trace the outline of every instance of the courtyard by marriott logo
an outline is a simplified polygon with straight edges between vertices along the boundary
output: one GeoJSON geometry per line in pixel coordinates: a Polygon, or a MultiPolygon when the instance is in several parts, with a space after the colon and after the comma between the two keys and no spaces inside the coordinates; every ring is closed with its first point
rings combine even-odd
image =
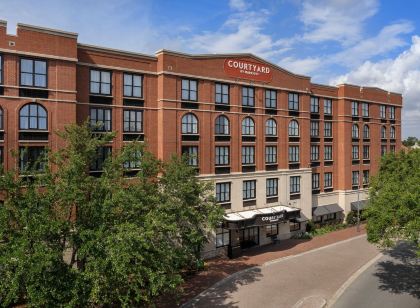
{"type": "Polygon", "coordinates": [[[224,63],[224,70],[226,74],[232,77],[257,80],[257,81],[270,82],[272,78],[272,72],[270,67],[264,64],[260,64],[260,63],[243,60],[233,59],[226,59],[224,63]]]}

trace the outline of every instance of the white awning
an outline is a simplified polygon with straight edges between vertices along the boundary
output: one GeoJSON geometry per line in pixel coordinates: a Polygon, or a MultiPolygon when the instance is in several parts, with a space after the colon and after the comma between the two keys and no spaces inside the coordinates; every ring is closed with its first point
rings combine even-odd
{"type": "Polygon", "coordinates": [[[229,222],[236,222],[244,220],[252,219],[253,218],[257,215],[272,214],[278,213],[283,211],[290,212],[298,211],[301,210],[297,208],[293,208],[285,206],[274,206],[276,207],[271,207],[252,210],[238,212],[227,214],[224,215],[224,219],[229,222]]]}

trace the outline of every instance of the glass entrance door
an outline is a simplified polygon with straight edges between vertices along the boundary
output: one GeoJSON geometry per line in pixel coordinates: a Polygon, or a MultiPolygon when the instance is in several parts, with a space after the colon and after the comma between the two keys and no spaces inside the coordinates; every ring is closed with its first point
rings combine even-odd
{"type": "Polygon", "coordinates": [[[254,246],[259,244],[259,228],[257,227],[253,227],[249,228],[241,229],[239,233],[240,240],[240,244],[241,248],[246,248],[254,246]]]}

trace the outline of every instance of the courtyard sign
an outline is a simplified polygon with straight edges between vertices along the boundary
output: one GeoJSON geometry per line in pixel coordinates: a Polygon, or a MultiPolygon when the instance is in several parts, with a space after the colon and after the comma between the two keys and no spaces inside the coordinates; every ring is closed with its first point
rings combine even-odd
{"type": "Polygon", "coordinates": [[[224,70],[226,74],[232,77],[256,80],[257,81],[270,82],[272,78],[272,72],[270,67],[264,64],[249,61],[245,60],[233,59],[226,59],[224,63],[224,70]]]}

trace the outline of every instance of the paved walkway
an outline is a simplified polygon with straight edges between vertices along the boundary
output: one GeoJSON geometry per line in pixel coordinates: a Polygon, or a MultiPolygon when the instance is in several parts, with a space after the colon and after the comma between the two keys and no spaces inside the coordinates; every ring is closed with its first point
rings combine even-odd
{"type": "Polygon", "coordinates": [[[335,293],[344,282],[356,271],[379,253],[375,247],[368,243],[365,236],[359,236],[322,248],[313,250],[300,255],[269,262],[261,266],[254,267],[231,276],[210,288],[188,303],[185,307],[262,307],[266,308],[273,307],[322,307],[335,293]]]}
{"type": "Polygon", "coordinates": [[[269,261],[289,256],[295,255],[354,237],[366,233],[363,224],[359,233],[355,227],[349,228],[337,231],[331,233],[316,237],[310,240],[299,240],[293,239],[282,241],[278,244],[259,247],[246,251],[242,257],[232,260],[225,258],[219,258],[210,260],[206,262],[206,270],[201,272],[196,275],[187,278],[183,286],[184,292],[183,296],[179,300],[171,299],[164,299],[165,304],[159,304],[159,306],[166,307],[173,307],[175,302],[184,303],[193,298],[219,281],[239,271],[261,265],[269,261]]]}

